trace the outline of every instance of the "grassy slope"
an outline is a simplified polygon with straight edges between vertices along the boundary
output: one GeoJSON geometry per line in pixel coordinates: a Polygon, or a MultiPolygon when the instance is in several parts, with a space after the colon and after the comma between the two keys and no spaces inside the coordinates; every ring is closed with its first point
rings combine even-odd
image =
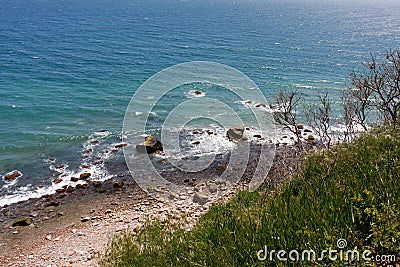
{"type": "Polygon", "coordinates": [[[345,238],[348,243],[347,249],[358,247],[359,252],[366,248],[378,254],[395,254],[400,259],[400,140],[400,133],[391,131],[378,129],[373,133],[363,136],[350,145],[342,145],[329,151],[322,151],[312,154],[305,160],[302,172],[288,181],[283,186],[273,189],[261,189],[254,193],[244,192],[225,205],[213,207],[191,232],[185,232],[176,225],[164,225],[154,223],[135,236],[127,234],[115,237],[108,249],[108,254],[101,257],[101,265],[106,266],[273,266],[325,265],[348,266],[348,262],[333,261],[313,262],[259,262],[256,253],[266,245],[269,250],[313,249],[317,251],[331,247],[336,249],[336,241],[340,238],[345,238]]]}

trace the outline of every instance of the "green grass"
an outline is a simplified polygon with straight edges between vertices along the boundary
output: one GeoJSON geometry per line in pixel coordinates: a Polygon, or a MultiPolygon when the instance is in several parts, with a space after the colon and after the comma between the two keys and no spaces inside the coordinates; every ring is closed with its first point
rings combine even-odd
{"type": "MultiPolygon", "coordinates": [[[[332,261],[325,257],[324,261],[294,261],[280,262],[275,255],[274,260],[258,261],[257,252],[267,246],[268,250],[295,250],[314,249],[318,257],[321,250],[330,248],[336,249],[336,242],[340,237],[347,240],[346,250],[356,248],[361,252],[366,249],[372,250],[373,254],[394,255],[400,260],[400,179],[400,133],[392,130],[378,129],[370,133],[362,136],[351,144],[345,144],[335,147],[329,151],[324,150],[311,154],[305,159],[300,172],[277,188],[263,188],[253,193],[243,192],[225,205],[212,207],[202,218],[192,231],[186,232],[178,225],[170,223],[164,224],[157,222],[150,224],[136,235],[126,233],[116,236],[109,245],[106,253],[100,257],[100,265],[105,266],[302,266],[347,266],[356,264],[345,261],[332,261]]],[[[356,266],[365,266],[369,264],[361,261],[356,266]]]]}

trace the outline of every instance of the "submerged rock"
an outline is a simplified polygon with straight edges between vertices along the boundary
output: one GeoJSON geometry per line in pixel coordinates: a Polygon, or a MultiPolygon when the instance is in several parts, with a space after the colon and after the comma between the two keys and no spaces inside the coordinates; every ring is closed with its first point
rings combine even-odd
{"type": "Polygon", "coordinates": [[[115,144],[115,148],[120,148],[124,147],[128,145],[127,143],[121,143],[116,145],[115,144]]]}
{"type": "Polygon", "coordinates": [[[161,141],[157,138],[153,136],[147,136],[145,139],[145,141],[137,145],[136,144],[136,148],[137,152],[142,153],[153,153],[157,151],[163,151],[163,147],[161,141]]]}
{"type": "Polygon", "coordinates": [[[29,226],[33,222],[32,218],[28,217],[23,217],[19,218],[13,222],[12,226],[29,226]]]}
{"type": "Polygon", "coordinates": [[[227,131],[227,135],[230,141],[235,140],[241,140],[243,138],[243,134],[245,129],[244,126],[233,126],[227,131]]]}
{"type": "Polygon", "coordinates": [[[11,172],[5,175],[4,178],[6,180],[12,180],[21,176],[22,175],[21,172],[17,171],[12,171],[14,172],[11,172]]]}

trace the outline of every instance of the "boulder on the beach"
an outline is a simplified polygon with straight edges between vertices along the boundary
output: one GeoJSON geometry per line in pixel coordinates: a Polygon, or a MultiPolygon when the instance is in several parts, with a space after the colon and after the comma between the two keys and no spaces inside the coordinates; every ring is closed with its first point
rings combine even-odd
{"type": "Polygon", "coordinates": [[[157,138],[153,136],[147,136],[145,139],[145,141],[141,143],[136,145],[136,148],[137,152],[142,153],[153,153],[157,151],[163,151],[163,147],[161,141],[157,138]]]}
{"type": "Polygon", "coordinates": [[[122,188],[124,185],[123,181],[119,180],[120,181],[116,181],[113,185],[113,187],[118,188],[122,188]]]}
{"type": "Polygon", "coordinates": [[[227,135],[230,141],[235,140],[241,140],[243,138],[243,134],[245,129],[244,126],[233,126],[227,131],[227,135]]]}
{"type": "Polygon", "coordinates": [[[6,180],[12,180],[21,176],[22,174],[18,171],[14,171],[12,172],[11,172],[5,175],[4,178],[6,180]]]}
{"type": "Polygon", "coordinates": [[[12,226],[29,226],[33,222],[32,218],[28,217],[23,217],[16,219],[12,224],[12,226]]]}
{"type": "Polygon", "coordinates": [[[195,194],[193,198],[193,202],[202,205],[206,204],[208,201],[208,196],[206,194],[199,192],[195,193],[195,194]]]}
{"type": "Polygon", "coordinates": [[[102,184],[102,182],[100,181],[93,181],[92,183],[94,187],[100,187],[102,184]]]}

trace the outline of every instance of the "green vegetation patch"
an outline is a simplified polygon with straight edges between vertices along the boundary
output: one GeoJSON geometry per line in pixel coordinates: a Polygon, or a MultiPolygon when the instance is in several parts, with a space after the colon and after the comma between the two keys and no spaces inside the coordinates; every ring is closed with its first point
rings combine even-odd
{"type": "MultiPolygon", "coordinates": [[[[187,232],[178,224],[154,222],[136,234],[124,233],[115,237],[110,244],[106,253],[100,257],[100,265],[105,266],[326,266],[348,266],[356,263],[343,260],[333,261],[326,256],[323,260],[279,261],[276,255],[261,262],[257,256],[257,252],[266,248],[270,250],[300,251],[314,249],[320,257],[320,251],[331,248],[337,250],[337,240],[342,238],[348,242],[344,249],[371,250],[373,255],[394,255],[400,260],[400,160],[400,135],[398,131],[379,128],[358,138],[350,144],[344,144],[334,147],[330,150],[323,150],[310,154],[304,161],[301,171],[277,188],[262,188],[255,192],[242,192],[225,205],[212,207],[192,230],[187,232]]],[[[358,265],[365,266],[374,264],[360,259],[358,265]]]]}

